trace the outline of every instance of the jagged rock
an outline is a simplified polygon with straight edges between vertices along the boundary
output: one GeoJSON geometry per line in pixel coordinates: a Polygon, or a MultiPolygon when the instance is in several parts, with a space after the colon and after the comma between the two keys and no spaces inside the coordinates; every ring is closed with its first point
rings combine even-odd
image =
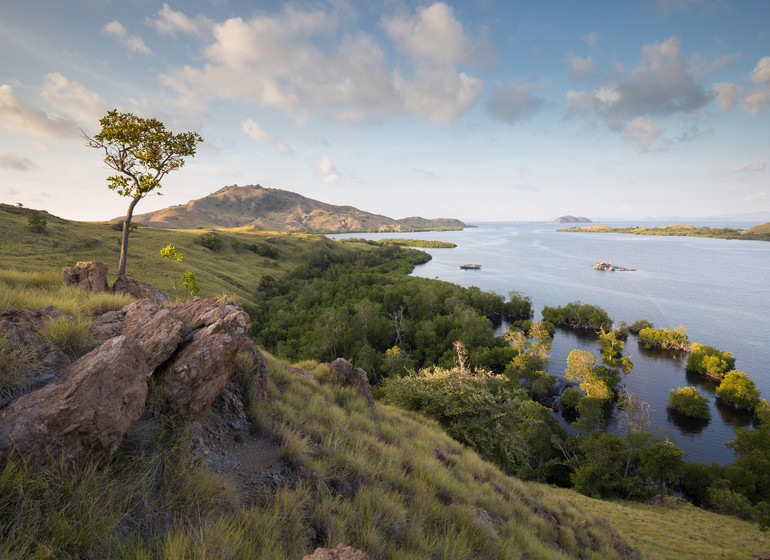
{"type": "Polygon", "coordinates": [[[349,384],[355,387],[361,395],[365,397],[372,409],[376,408],[366,372],[360,368],[353,368],[352,364],[343,358],[338,358],[333,362],[328,364],[330,368],[343,383],[349,384]]]}
{"type": "Polygon", "coordinates": [[[117,293],[126,293],[138,299],[149,299],[158,305],[167,305],[173,303],[173,299],[168,296],[155,286],[136,280],[129,276],[125,275],[120,275],[113,285],[112,290],[117,293]]]}
{"type": "Polygon", "coordinates": [[[108,338],[122,334],[128,336],[138,343],[146,355],[149,369],[151,373],[171,356],[183,339],[184,326],[182,322],[173,317],[169,308],[159,307],[147,299],[134,302],[117,311],[108,312],[95,320],[92,329],[92,333],[99,338],[108,338]]]}
{"type": "Polygon", "coordinates": [[[176,413],[188,417],[196,417],[209,406],[222,390],[231,374],[233,358],[247,336],[250,326],[249,318],[240,305],[219,303],[216,299],[193,298],[174,307],[172,314],[181,320],[185,326],[195,328],[185,339],[183,347],[173,356],[163,371],[159,388],[167,406],[176,413]]]}
{"type": "Polygon", "coordinates": [[[99,261],[82,261],[73,266],[64,267],[62,271],[63,280],[65,284],[75,285],[94,292],[105,292],[108,288],[107,276],[108,268],[105,264],[99,261]]]}
{"type": "Polygon", "coordinates": [[[317,548],[313,554],[305,556],[302,560],[370,560],[369,555],[362,551],[358,550],[339,544],[336,548],[332,549],[324,548],[317,548]]]}
{"type": "Polygon", "coordinates": [[[293,366],[289,368],[289,372],[294,375],[301,378],[305,379],[311,382],[316,385],[320,385],[318,379],[313,375],[305,370],[301,368],[293,366]]]}
{"type": "Polygon", "coordinates": [[[0,456],[6,456],[15,450],[37,464],[48,465],[56,463],[61,455],[67,461],[89,456],[99,461],[108,458],[117,447],[129,426],[139,418],[144,409],[147,392],[147,364],[142,349],[127,336],[118,336],[107,341],[63,370],[60,382],[49,384],[16,400],[0,413],[0,456]]]}
{"type": "MultiPolygon", "coordinates": [[[[5,343],[11,346],[25,347],[40,359],[29,363],[29,377],[25,385],[29,388],[33,388],[40,379],[51,381],[57,372],[70,363],[70,358],[58,348],[44,339],[39,332],[44,328],[46,323],[63,317],[71,322],[72,317],[54,306],[29,309],[11,309],[0,313],[0,337],[5,338],[5,343]]],[[[4,397],[0,402],[1,407],[8,401],[4,397]]]]}

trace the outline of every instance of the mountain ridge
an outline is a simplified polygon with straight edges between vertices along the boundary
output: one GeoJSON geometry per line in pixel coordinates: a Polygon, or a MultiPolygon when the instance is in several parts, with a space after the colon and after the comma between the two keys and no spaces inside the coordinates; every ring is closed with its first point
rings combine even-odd
{"type": "Polygon", "coordinates": [[[339,206],[308,198],[293,192],[254,185],[240,186],[233,185],[224,187],[208,196],[164,209],[134,216],[134,221],[146,226],[170,229],[227,228],[250,226],[266,230],[322,233],[341,232],[433,230],[438,229],[461,229],[467,226],[462,221],[450,218],[427,219],[420,217],[410,217],[399,220],[382,215],[364,211],[349,205],[339,206]]]}

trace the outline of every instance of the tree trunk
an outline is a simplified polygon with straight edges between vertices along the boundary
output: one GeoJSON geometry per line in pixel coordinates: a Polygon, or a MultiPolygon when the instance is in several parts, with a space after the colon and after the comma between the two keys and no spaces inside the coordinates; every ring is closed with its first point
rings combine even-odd
{"type": "Polygon", "coordinates": [[[130,224],[132,219],[133,211],[140,198],[133,198],[128,209],[123,225],[121,251],[119,263],[118,276],[125,275],[129,235],[130,231],[130,224]]]}

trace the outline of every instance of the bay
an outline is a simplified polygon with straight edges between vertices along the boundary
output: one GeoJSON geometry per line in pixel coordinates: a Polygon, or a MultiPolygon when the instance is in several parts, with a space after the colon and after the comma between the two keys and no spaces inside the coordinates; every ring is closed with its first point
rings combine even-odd
{"type": "MultiPolygon", "coordinates": [[[[616,323],[646,319],[659,328],[674,328],[683,323],[691,340],[732,352],[736,359],[736,368],[750,375],[766,398],[770,396],[770,359],[770,242],[602,233],[558,232],[565,224],[527,223],[480,223],[464,231],[334,235],[336,239],[350,236],[374,239],[398,237],[455,242],[456,249],[424,249],[432,255],[432,261],[415,268],[413,275],[444,280],[467,287],[474,286],[505,295],[514,290],[532,298],[537,320],[544,305],[557,306],[577,300],[604,308],[616,323]],[[637,270],[633,271],[598,271],[591,268],[597,260],[637,270]],[[481,270],[460,270],[459,264],[481,262],[481,270]]],[[[632,335],[625,346],[635,368],[622,382],[630,392],[651,405],[653,421],[684,449],[687,461],[730,463],[734,457],[725,444],[734,437],[736,426],[751,426],[752,417],[716,403],[715,385],[697,376],[686,375],[684,361],[664,353],[642,350],[632,335]],[[670,389],[693,384],[711,400],[712,418],[708,423],[688,421],[667,409],[666,402],[670,389]]],[[[563,376],[568,353],[575,348],[598,352],[594,337],[558,328],[552,348],[550,374],[563,376]]],[[[748,228],[755,224],[733,223],[692,223],[699,226],[748,228]]],[[[618,431],[616,414],[607,429],[618,431]]],[[[603,223],[614,227],[628,224],[603,223]]],[[[666,224],[635,223],[647,226],[666,224]]]]}

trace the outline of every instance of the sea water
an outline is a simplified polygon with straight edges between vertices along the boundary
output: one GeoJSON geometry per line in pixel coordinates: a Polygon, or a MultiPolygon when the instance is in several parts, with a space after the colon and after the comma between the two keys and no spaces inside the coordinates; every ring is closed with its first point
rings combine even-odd
{"type": "MultiPolygon", "coordinates": [[[[770,246],[768,242],[670,236],[647,236],[624,234],[559,232],[565,224],[479,223],[477,227],[461,231],[349,235],[373,239],[399,237],[455,242],[455,249],[424,249],[432,255],[432,261],[415,268],[413,275],[449,281],[466,287],[472,286],[505,295],[513,291],[531,297],[537,320],[544,305],[560,306],[576,300],[604,308],[616,324],[646,319],[659,328],[673,328],[685,324],[690,340],[731,352],[736,357],[736,368],[750,375],[766,398],[770,398],[770,246]],[[600,260],[636,271],[596,271],[592,265],[600,260]],[[481,270],[463,270],[458,267],[466,263],[481,263],[481,270]]],[[[733,439],[736,427],[752,425],[752,415],[740,413],[716,402],[715,385],[699,376],[685,374],[684,358],[640,348],[634,336],[628,337],[625,354],[630,355],[635,368],[622,382],[629,391],[650,405],[655,426],[667,431],[671,439],[684,449],[687,461],[731,463],[734,455],[724,444],[733,439]],[[712,418],[709,422],[694,422],[669,411],[666,404],[670,389],[693,384],[711,400],[712,418]]],[[[563,376],[567,355],[574,348],[599,352],[594,336],[558,328],[553,341],[550,374],[563,376]]],[[[702,223],[692,225],[747,228],[754,224],[730,223],[702,223]]],[[[619,431],[615,416],[607,429],[619,431]]],[[[649,226],[665,224],[638,223],[649,226]]],[[[611,226],[630,225],[606,223],[611,226]]]]}

